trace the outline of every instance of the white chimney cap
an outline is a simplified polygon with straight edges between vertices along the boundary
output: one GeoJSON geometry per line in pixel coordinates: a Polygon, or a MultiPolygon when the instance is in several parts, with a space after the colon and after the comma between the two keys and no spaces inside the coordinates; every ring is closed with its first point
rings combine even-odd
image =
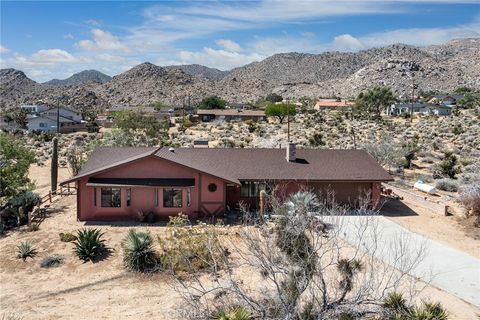
{"type": "Polygon", "coordinates": [[[171,147],[168,149],[170,152],[174,152],[176,150],[172,147],[171,147]]]}

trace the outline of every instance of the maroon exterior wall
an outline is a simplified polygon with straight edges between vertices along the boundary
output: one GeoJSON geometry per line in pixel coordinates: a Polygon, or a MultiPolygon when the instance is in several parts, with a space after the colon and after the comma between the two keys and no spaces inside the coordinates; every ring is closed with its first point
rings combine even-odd
{"type": "Polygon", "coordinates": [[[106,172],[83,178],[78,181],[78,220],[122,220],[135,219],[139,210],[146,212],[154,212],[159,219],[168,219],[169,216],[176,215],[180,212],[187,214],[190,218],[213,215],[224,211],[225,184],[223,180],[171,162],[155,157],[149,157],[115,168],[111,169],[106,172]],[[131,205],[127,208],[126,199],[127,187],[121,187],[121,208],[101,207],[101,187],[87,186],[87,182],[90,177],[101,178],[194,178],[195,186],[182,188],[182,208],[163,208],[163,187],[131,187],[132,193],[131,205]],[[191,189],[191,205],[187,207],[187,189],[191,189]],[[214,183],[218,186],[215,192],[208,191],[209,183],[214,183]],[[155,189],[158,189],[158,206],[155,206],[155,189]],[[96,206],[94,202],[94,194],[96,194],[96,206]]]}

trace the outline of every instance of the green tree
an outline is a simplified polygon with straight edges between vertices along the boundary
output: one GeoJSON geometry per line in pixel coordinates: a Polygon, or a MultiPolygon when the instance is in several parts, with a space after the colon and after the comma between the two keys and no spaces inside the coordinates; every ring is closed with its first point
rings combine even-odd
{"type": "Polygon", "coordinates": [[[10,134],[4,133],[0,133],[0,207],[6,204],[10,199],[27,190],[31,189],[33,185],[28,177],[28,171],[31,164],[35,162],[35,157],[33,152],[26,147],[24,141],[10,134]]]}
{"type": "Polygon", "coordinates": [[[226,102],[220,98],[216,96],[210,96],[202,99],[198,106],[199,109],[224,109],[226,105],[226,102]]]}
{"type": "Polygon", "coordinates": [[[158,145],[165,141],[164,140],[168,138],[168,123],[164,121],[161,122],[155,118],[152,114],[129,110],[119,111],[114,114],[115,124],[116,128],[121,130],[124,136],[130,136],[133,142],[132,146],[138,145],[158,145]]]}
{"type": "Polygon", "coordinates": [[[158,101],[154,103],[153,102],[153,107],[155,111],[159,111],[164,108],[166,108],[170,107],[166,104],[162,102],[158,101]]]}
{"type": "Polygon", "coordinates": [[[460,173],[461,172],[460,168],[458,164],[458,158],[450,151],[445,151],[444,154],[444,159],[439,163],[434,172],[434,178],[448,177],[452,179],[455,179],[456,174],[460,173]]]}
{"type": "Polygon", "coordinates": [[[283,101],[283,97],[275,93],[270,93],[270,94],[266,96],[265,100],[272,103],[278,102],[282,102],[283,101]]]}
{"type": "Polygon", "coordinates": [[[480,106],[480,92],[467,92],[464,97],[457,102],[457,105],[461,107],[466,109],[470,109],[475,107],[480,106]]]}
{"type": "Polygon", "coordinates": [[[13,121],[19,125],[23,128],[25,128],[27,123],[26,118],[27,120],[28,111],[22,108],[16,107],[7,109],[2,113],[9,121],[13,121]]]}
{"type": "Polygon", "coordinates": [[[464,87],[460,87],[454,90],[454,93],[459,94],[464,94],[472,92],[472,89],[471,89],[467,87],[463,86],[464,87]]]}
{"type": "Polygon", "coordinates": [[[371,118],[372,115],[377,118],[380,118],[381,111],[385,109],[392,104],[397,101],[393,93],[390,88],[377,86],[371,89],[366,92],[361,92],[358,96],[355,102],[357,108],[361,111],[368,114],[371,118]]]}
{"type": "Polygon", "coordinates": [[[267,106],[265,112],[266,116],[273,116],[278,118],[281,124],[282,123],[283,123],[284,118],[288,115],[292,116],[296,114],[295,104],[288,104],[284,103],[276,104],[272,103],[268,105],[267,106]]]}

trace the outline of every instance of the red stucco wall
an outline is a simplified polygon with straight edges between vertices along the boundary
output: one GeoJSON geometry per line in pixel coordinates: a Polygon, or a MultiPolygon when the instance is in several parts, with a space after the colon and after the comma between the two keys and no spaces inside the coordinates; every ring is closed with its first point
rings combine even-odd
{"type": "Polygon", "coordinates": [[[166,219],[170,216],[183,212],[193,219],[200,215],[209,215],[209,210],[218,211],[223,211],[224,188],[224,181],[220,179],[168,161],[153,157],[149,157],[90,177],[108,178],[195,178],[195,186],[191,188],[191,205],[187,206],[187,188],[183,188],[182,208],[163,208],[163,189],[158,187],[158,206],[155,206],[155,188],[149,187],[132,187],[132,198],[130,207],[126,206],[126,188],[121,189],[121,208],[109,208],[101,207],[101,187],[86,186],[89,177],[84,178],[79,181],[80,192],[79,197],[79,220],[116,220],[135,219],[138,211],[148,212],[153,211],[159,219],[166,219]],[[216,192],[211,192],[207,189],[209,183],[214,183],[218,186],[216,192]],[[204,209],[201,202],[218,202],[216,205],[208,203],[204,209]],[[94,192],[96,188],[97,204],[94,206],[94,192]],[[200,200],[200,187],[202,188],[200,200]]]}

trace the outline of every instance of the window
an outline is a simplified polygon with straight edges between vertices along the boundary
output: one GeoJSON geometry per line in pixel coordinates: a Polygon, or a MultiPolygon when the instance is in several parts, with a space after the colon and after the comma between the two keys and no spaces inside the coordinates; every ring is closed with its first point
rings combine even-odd
{"type": "Polygon", "coordinates": [[[154,205],[157,207],[159,203],[158,198],[158,190],[159,189],[155,188],[154,193],[154,205]]]}
{"type": "Polygon", "coordinates": [[[129,189],[126,189],[126,198],[127,196],[126,203],[127,207],[131,206],[131,188],[127,188],[129,189]]]}
{"type": "Polygon", "coordinates": [[[265,183],[261,183],[256,181],[243,181],[245,182],[241,182],[241,197],[258,197],[261,190],[265,190],[265,183]]]}
{"type": "Polygon", "coordinates": [[[39,127],[45,127],[48,125],[45,123],[39,123],[39,127]]]}
{"type": "Polygon", "coordinates": [[[208,190],[211,192],[215,192],[217,189],[217,185],[214,183],[210,183],[208,186],[208,190]]]}
{"type": "Polygon", "coordinates": [[[182,207],[182,189],[164,189],[163,192],[163,207],[168,208],[178,208],[182,207]]]}
{"type": "Polygon", "coordinates": [[[188,188],[187,191],[187,206],[190,207],[191,205],[191,188],[188,188]]]}
{"type": "Polygon", "coordinates": [[[104,207],[121,207],[121,189],[119,188],[101,188],[101,206],[104,207]]]}
{"type": "Polygon", "coordinates": [[[97,191],[95,187],[93,190],[93,198],[94,206],[97,206],[97,191]]]}

